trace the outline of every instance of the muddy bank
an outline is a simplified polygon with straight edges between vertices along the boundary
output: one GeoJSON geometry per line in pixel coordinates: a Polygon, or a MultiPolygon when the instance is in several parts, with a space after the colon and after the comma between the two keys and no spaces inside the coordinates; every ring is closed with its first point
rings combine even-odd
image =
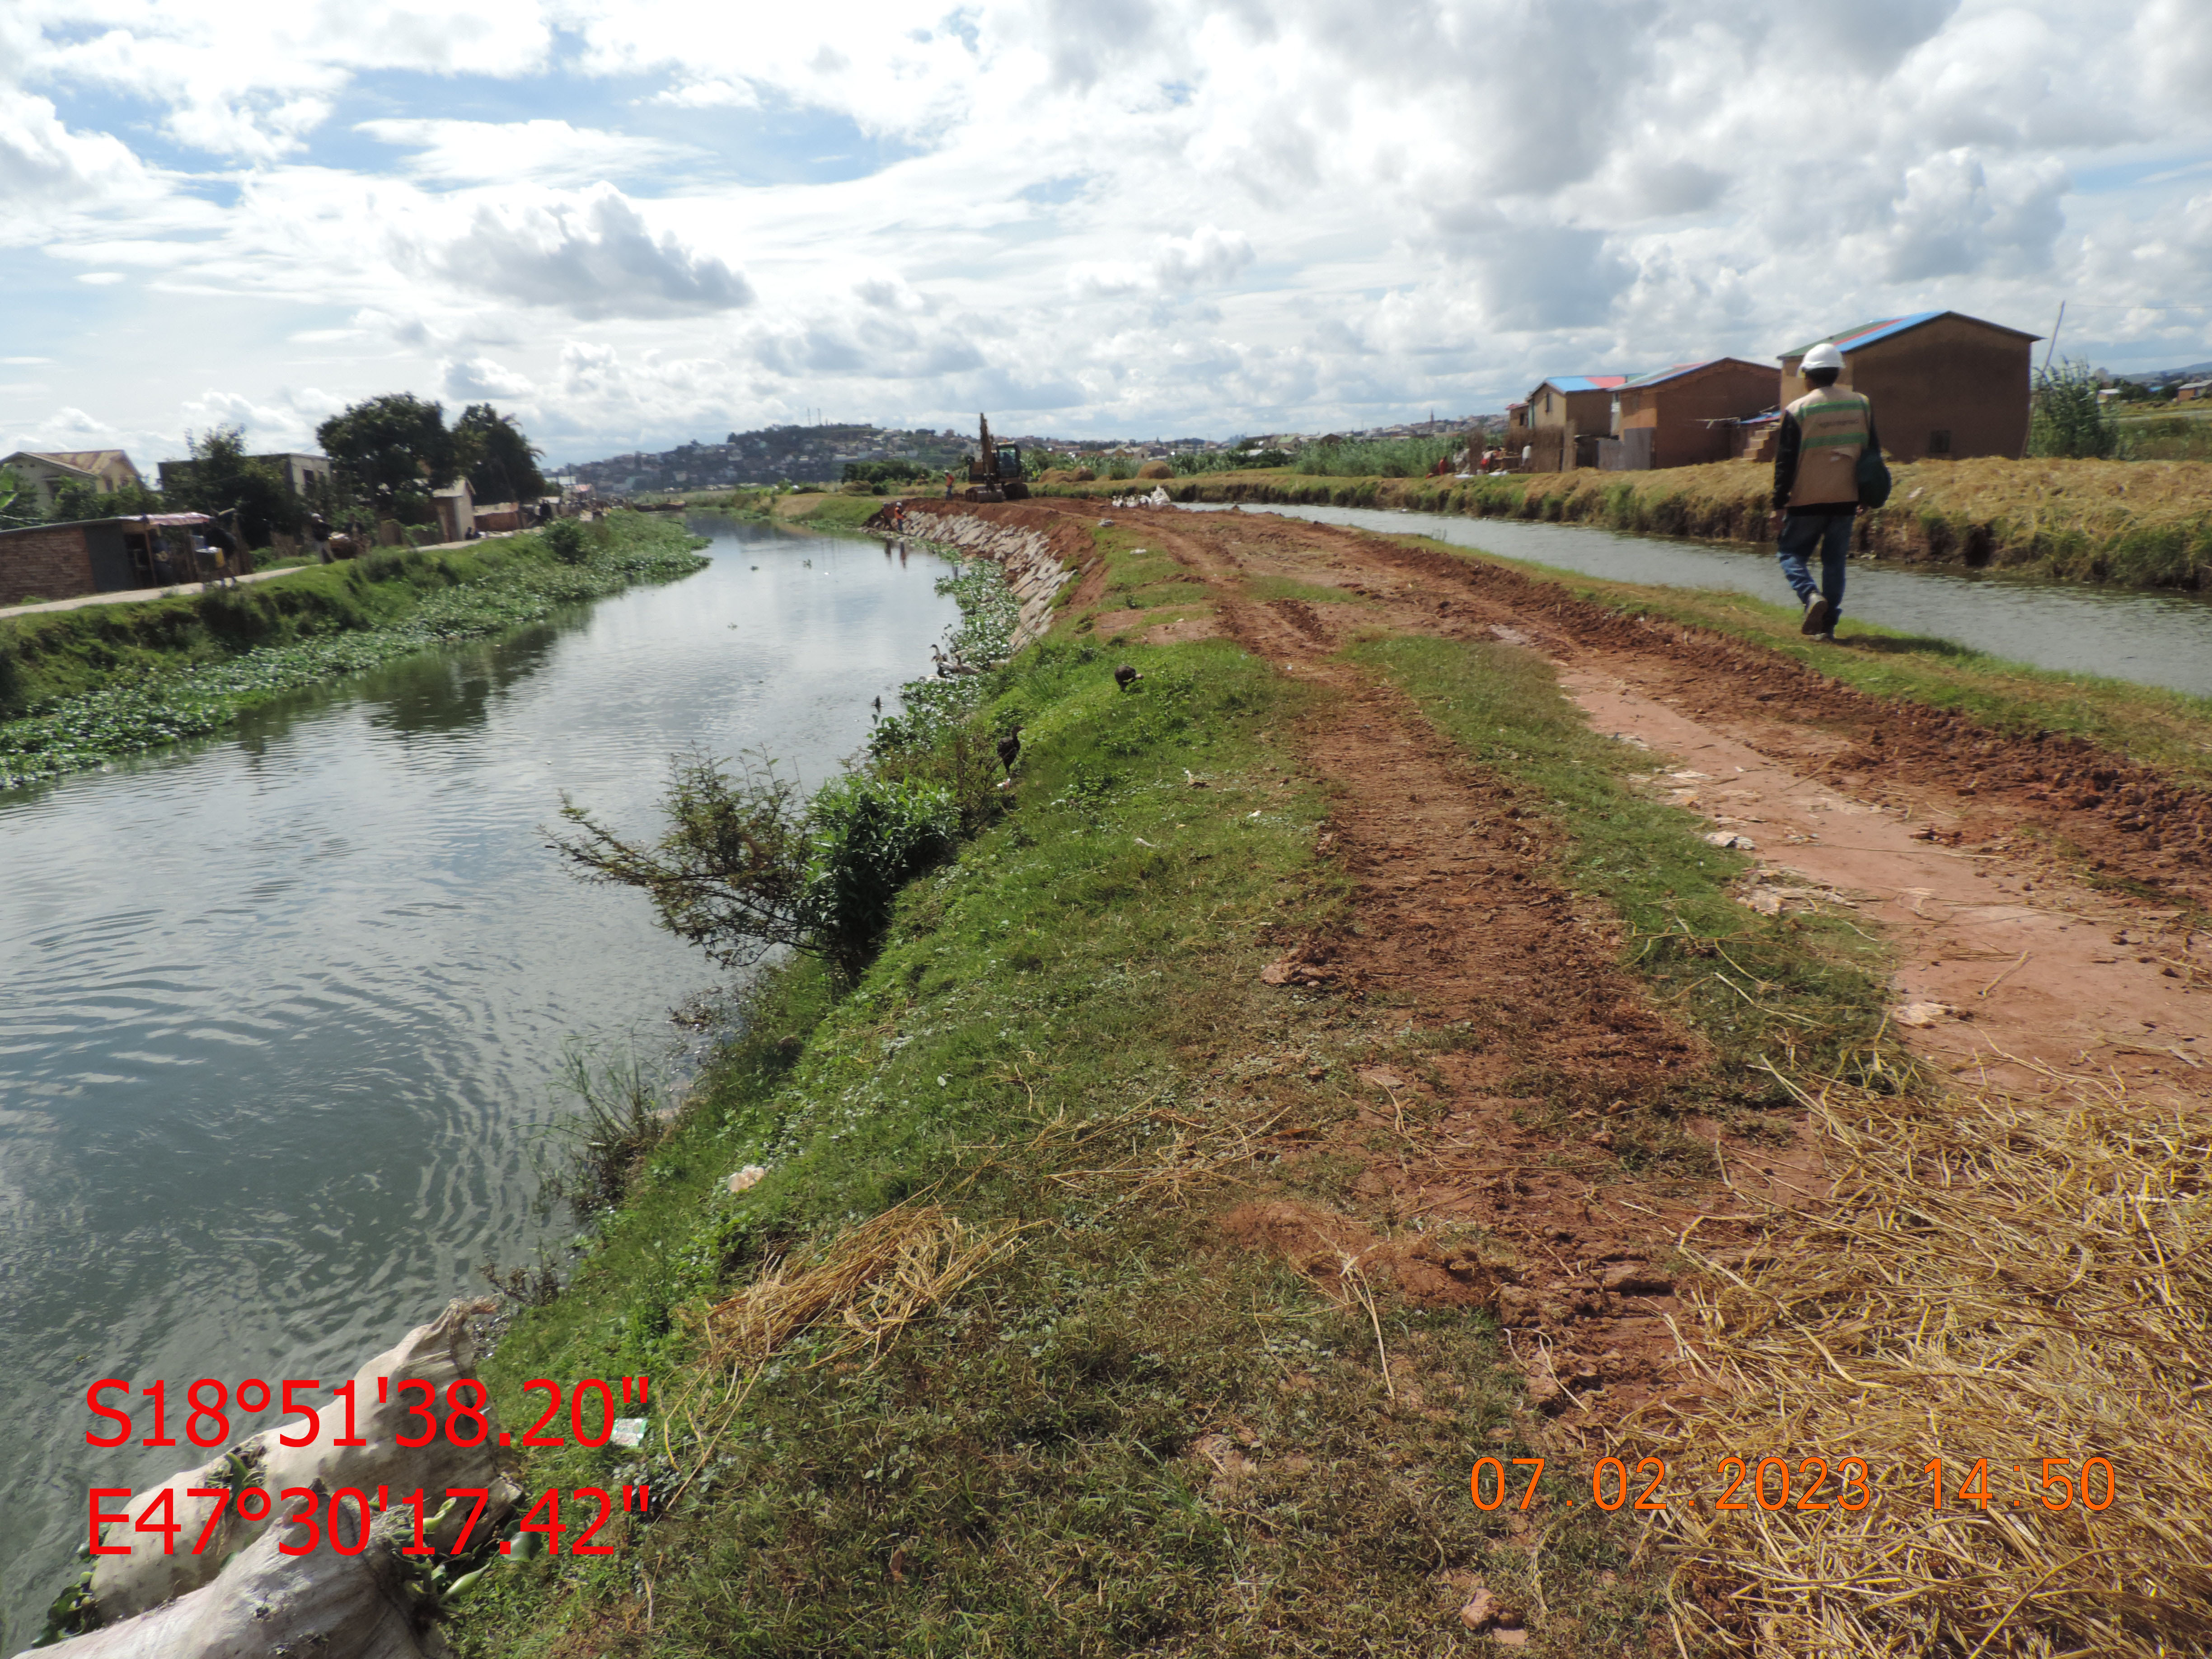
{"type": "MultiPolygon", "coordinates": [[[[2082,582],[2202,591],[2212,580],[2212,463],[1982,459],[1897,466],[1891,502],[1858,520],[1856,550],[1865,556],[1978,568],[1996,568],[2082,582]]],[[[1746,461],[1632,474],[1590,471],[1480,478],[1333,478],[1275,471],[1164,481],[1175,501],[1297,504],[1388,508],[1595,526],[1628,532],[1767,546],[1771,530],[1770,465],[1746,461]]],[[[1040,494],[1103,496],[1127,487],[1106,482],[1040,487],[1040,494]]]]}

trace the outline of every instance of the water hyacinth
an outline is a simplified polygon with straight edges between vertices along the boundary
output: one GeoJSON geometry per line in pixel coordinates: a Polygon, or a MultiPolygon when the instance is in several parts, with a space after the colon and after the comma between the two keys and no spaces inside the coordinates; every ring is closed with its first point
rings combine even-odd
{"type": "Polygon", "coordinates": [[[546,620],[567,607],[611,596],[637,582],[672,580],[702,569],[708,560],[690,548],[616,544],[578,564],[517,562],[479,580],[429,593],[406,618],[390,626],[326,635],[258,648],[215,662],[184,665],[109,684],[0,726],[0,791],[102,765],[126,756],[227,730],[240,713],[278,696],[316,687],[428,649],[497,635],[546,620]]]}

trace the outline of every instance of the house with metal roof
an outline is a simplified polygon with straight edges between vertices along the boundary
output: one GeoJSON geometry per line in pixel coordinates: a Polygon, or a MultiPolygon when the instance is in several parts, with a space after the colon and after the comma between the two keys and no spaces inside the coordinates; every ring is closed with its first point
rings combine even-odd
{"type": "Polygon", "coordinates": [[[1526,449],[1531,471],[1549,471],[1597,464],[1595,444],[1611,434],[1613,393],[1632,377],[1619,374],[1552,377],[1538,384],[1524,404],[1510,406],[1507,442],[1509,449],[1526,449]]]}
{"type": "MultiPolygon", "coordinates": [[[[1845,366],[1839,383],[1869,396],[1883,449],[1895,461],[1987,455],[2020,456],[2027,441],[2033,344],[2041,337],[1952,311],[1926,311],[1869,323],[1824,337],[1841,350],[1845,366]]],[[[1819,340],[1782,354],[1778,398],[1785,405],[1810,389],[1798,370],[1804,356],[1819,340]]]]}
{"type": "Polygon", "coordinates": [[[181,513],[64,522],[0,531],[0,605],[76,598],[85,594],[163,586],[204,580],[216,571],[209,541],[221,545],[228,539],[204,514],[181,513]]]}
{"type": "Polygon", "coordinates": [[[57,490],[69,483],[83,484],[106,494],[128,484],[143,484],[143,478],[125,452],[117,449],[76,452],[38,453],[18,451],[0,459],[0,468],[12,470],[37,492],[39,511],[43,514],[52,511],[57,490]]]}
{"type": "Polygon", "coordinates": [[[1735,429],[1744,421],[1771,409],[1776,386],[1774,371],[1763,365],[1729,356],[1671,366],[1626,381],[1613,392],[1615,448],[1602,452],[1601,464],[1624,470],[1684,466],[1729,459],[1735,453],[1735,429]]]}

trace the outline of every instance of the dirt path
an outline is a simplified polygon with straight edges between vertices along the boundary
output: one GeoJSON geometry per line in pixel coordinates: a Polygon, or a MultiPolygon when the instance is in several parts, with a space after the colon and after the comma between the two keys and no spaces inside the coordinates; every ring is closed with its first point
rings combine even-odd
{"type": "Polygon", "coordinates": [[[1814,896],[1850,903],[1896,945],[1899,1033],[1915,1051],[1964,1074],[2024,1089],[2052,1074],[2117,1079],[2139,1099],[2205,1105],[2212,1097],[2212,934],[2191,926],[2212,894],[2212,801],[2075,743],[2001,738],[1954,716],[1881,704],[1768,653],[1691,630],[1639,623],[1573,599],[1554,585],[1355,532],[1255,514],[1194,514],[1137,508],[1122,518],[1158,530],[1163,545],[1200,568],[1226,601],[1225,629],[1294,672],[1327,673],[1321,659],[1378,623],[1400,632],[1505,639],[1543,652],[1599,730],[1630,737],[1654,751],[1653,785],[1751,844],[1767,877],[1754,902],[1786,905],[1814,896]],[[1268,576],[1341,590],[1357,607],[1290,600],[1239,607],[1235,593],[1268,576]],[[2125,884],[2156,884],[2172,902],[2126,894],[2125,884]]]}
{"type": "MultiPolygon", "coordinates": [[[[1217,629],[1290,675],[1336,691],[1301,735],[1304,761],[1335,793],[1327,845],[1358,884],[1353,932],[1285,957],[1279,976],[1346,981],[1434,1032],[1467,1029],[1488,1039],[1438,1051],[1425,1079],[1381,1066],[1360,1073],[1370,1102],[1353,1133],[1364,1200],[1389,1218],[1474,1223],[1514,1242],[1521,1266],[1498,1283],[1445,1249],[1376,1243],[1350,1220],[1272,1204],[1231,1218],[1250,1241],[1322,1262],[1354,1243],[1391,1264],[1406,1289],[1449,1301],[1480,1293],[1501,1316],[1540,1402],[1613,1415],[1674,1382],[1673,1290],[1662,1262],[1690,1228],[1707,1249],[1750,1246],[1756,1237],[1743,1194],[1786,1206],[1821,1201],[1826,1185],[1813,1148],[1712,1136],[1732,1183],[1625,1176],[1613,1150],[1641,1105],[1705,1057],[1697,1039],[1655,1013],[1620,966],[1611,917],[1547,880],[1543,805],[1468,762],[1403,696],[1338,654],[1374,629],[1521,644],[1546,656],[1595,726],[1647,746],[1655,763],[1644,783],[1753,844],[1761,872],[1745,896],[1756,908],[1835,903],[1895,946],[1897,1035],[1930,1061],[2019,1088],[2054,1074],[2107,1079],[2147,1104],[2212,1107],[2212,939],[2185,926],[2206,896],[2212,813],[2203,798],[2072,743],[2005,739],[1936,713],[1878,704],[1768,653],[1672,626],[1653,627],[1576,600],[1557,586],[1361,532],[1255,514],[1121,508],[1105,514],[1202,581],[1214,614],[1156,628],[1142,611],[1099,611],[1095,631],[1170,641],[1217,629]],[[2173,903],[2113,890],[2112,880],[2162,883],[2173,903]],[[1291,582],[1311,597],[1265,599],[1291,582]]],[[[984,510],[1048,529],[1073,552],[1102,514],[1035,502],[984,510]]]]}

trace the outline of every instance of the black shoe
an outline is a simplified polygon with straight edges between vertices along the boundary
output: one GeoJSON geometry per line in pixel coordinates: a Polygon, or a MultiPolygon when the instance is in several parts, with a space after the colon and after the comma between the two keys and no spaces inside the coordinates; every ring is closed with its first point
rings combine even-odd
{"type": "Polygon", "coordinates": [[[1800,633],[1808,636],[1820,635],[1827,632],[1827,621],[1830,607],[1825,596],[1816,594],[1807,602],[1800,633]]]}

